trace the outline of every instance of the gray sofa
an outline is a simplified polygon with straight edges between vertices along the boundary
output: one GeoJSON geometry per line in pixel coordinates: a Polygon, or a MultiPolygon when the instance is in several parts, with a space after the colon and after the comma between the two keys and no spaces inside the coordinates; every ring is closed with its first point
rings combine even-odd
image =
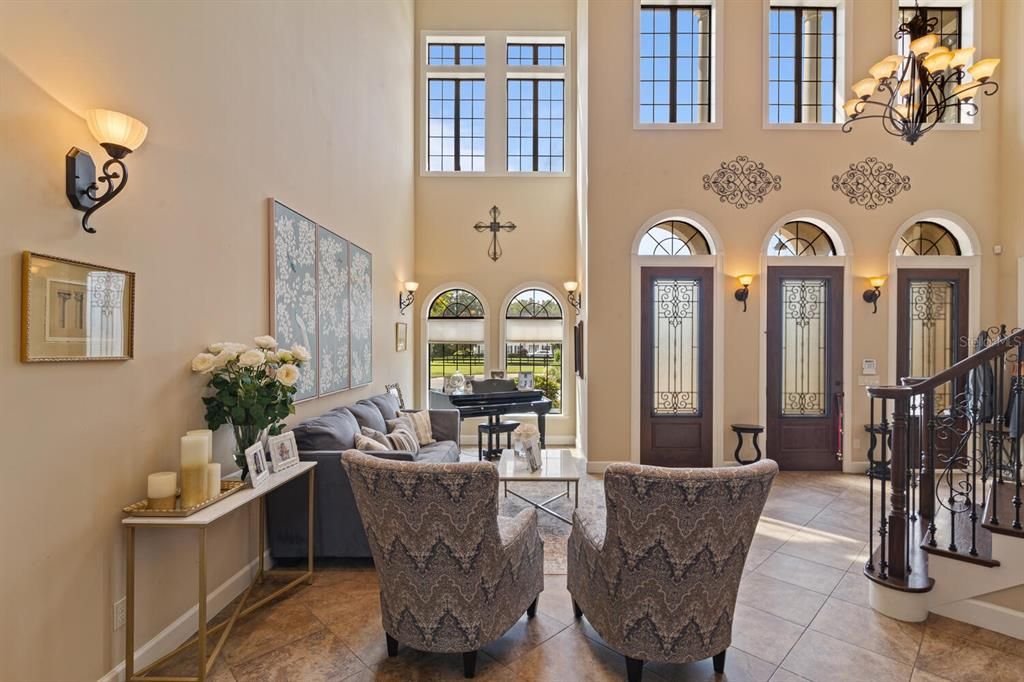
{"type": "MultiPolygon", "coordinates": [[[[385,420],[396,418],[400,414],[398,399],[389,394],[381,394],[302,422],[293,429],[302,461],[317,461],[315,480],[314,552],[317,557],[356,558],[371,557],[371,551],[347,476],[341,464],[341,452],[354,449],[354,438],[363,425],[386,433],[385,420]]],[[[267,530],[271,554],[276,559],[304,558],[307,552],[306,525],[308,487],[305,477],[301,477],[267,495],[267,530]]],[[[379,451],[368,453],[386,459],[413,462],[451,463],[459,461],[459,413],[455,410],[429,410],[433,437],[438,442],[422,446],[417,455],[404,451],[379,451]]]]}

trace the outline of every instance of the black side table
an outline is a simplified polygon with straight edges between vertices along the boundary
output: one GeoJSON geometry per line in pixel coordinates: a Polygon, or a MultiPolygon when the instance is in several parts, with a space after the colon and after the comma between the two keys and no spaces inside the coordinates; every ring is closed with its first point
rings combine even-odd
{"type": "Polygon", "coordinates": [[[760,425],[748,424],[732,424],[730,429],[737,434],[738,442],[734,454],[735,461],[742,465],[755,463],[762,458],[762,453],[758,443],[758,436],[764,431],[764,427],[760,425]],[[756,457],[752,460],[745,460],[741,459],[740,454],[743,447],[743,434],[752,434],[752,446],[756,452],[756,457]]]}
{"type": "Polygon", "coordinates": [[[889,480],[890,474],[890,463],[888,459],[884,460],[876,460],[875,453],[878,446],[880,436],[884,438],[887,452],[891,452],[892,442],[892,432],[890,427],[879,424],[865,424],[864,429],[869,435],[870,440],[867,455],[869,461],[867,474],[881,480],[889,480]]]}

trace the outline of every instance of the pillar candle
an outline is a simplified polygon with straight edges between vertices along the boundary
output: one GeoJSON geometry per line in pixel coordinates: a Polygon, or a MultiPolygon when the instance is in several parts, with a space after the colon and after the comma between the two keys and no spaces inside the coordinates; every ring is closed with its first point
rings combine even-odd
{"type": "Polygon", "coordinates": [[[207,484],[206,485],[208,498],[213,498],[218,496],[221,491],[221,463],[210,463],[206,465],[207,484]]]}
{"type": "Polygon", "coordinates": [[[212,462],[213,452],[212,444],[213,436],[213,431],[208,429],[202,429],[198,430],[193,430],[187,431],[186,435],[200,435],[206,437],[207,447],[207,462],[212,462]]]}
{"type": "Polygon", "coordinates": [[[199,435],[186,435],[181,438],[181,448],[180,452],[181,466],[182,508],[188,508],[203,503],[207,498],[206,489],[207,441],[205,436],[199,435]]]}
{"type": "Polygon", "coordinates": [[[176,497],[177,476],[176,472],[158,472],[149,475],[147,481],[147,489],[148,505],[150,509],[161,510],[169,510],[174,509],[176,497]]]}

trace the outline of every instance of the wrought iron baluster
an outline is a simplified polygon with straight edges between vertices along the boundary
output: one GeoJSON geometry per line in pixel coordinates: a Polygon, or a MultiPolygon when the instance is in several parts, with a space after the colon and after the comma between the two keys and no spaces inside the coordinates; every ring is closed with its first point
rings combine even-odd
{"type": "Polygon", "coordinates": [[[1022,529],[1021,518],[1021,508],[1022,504],[1021,493],[1022,480],[1021,443],[1024,427],[1024,379],[1022,379],[1022,369],[1024,369],[1024,341],[1018,341],[1014,360],[1015,370],[1015,379],[1013,383],[1013,400],[1012,405],[1015,412],[1015,422],[1011,421],[1011,431],[1015,431],[1013,442],[1014,494],[1013,500],[1014,510],[1014,519],[1012,527],[1018,530],[1022,529]]]}
{"type": "MultiPolygon", "coordinates": [[[[928,417],[927,422],[927,467],[930,481],[929,490],[936,495],[934,471],[935,471],[936,433],[937,425],[935,411],[935,389],[926,392],[924,410],[928,417]]],[[[928,535],[929,535],[928,544],[933,547],[937,547],[936,536],[937,527],[935,521],[934,504],[929,518],[928,535]]]]}
{"type": "Polygon", "coordinates": [[[875,398],[869,395],[869,406],[870,414],[869,425],[870,445],[868,450],[869,506],[869,549],[865,568],[867,571],[874,572],[874,564],[873,560],[874,548],[874,500],[875,462],[874,455],[876,444],[876,436],[874,432],[875,426],[875,398]]]}

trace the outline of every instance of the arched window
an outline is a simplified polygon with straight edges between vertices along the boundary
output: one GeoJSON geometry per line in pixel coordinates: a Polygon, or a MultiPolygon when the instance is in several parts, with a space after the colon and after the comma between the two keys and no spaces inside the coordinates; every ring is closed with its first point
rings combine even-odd
{"type": "Polygon", "coordinates": [[[833,242],[829,235],[820,227],[812,223],[798,220],[789,222],[782,226],[772,237],[769,244],[767,255],[772,256],[836,256],[836,250],[833,242]]]}
{"type": "Polygon", "coordinates": [[[505,349],[507,378],[519,380],[526,373],[532,373],[534,388],[542,391],[553,403],[553,412],[561,412],[563,336],[563,311],[557,300],[549,293],[541,289],[531,288],[520,292],[513,297],[505,312],[505,349]]]}
{"type": "Polygon", "coordinates": [[[484,377],[485,327],[485,313],[483,305],[476,295],[464,289],[449,289],[437,295],[430,304],[427,325],[427,347],[429,367],[429,388],[443,391],[451,377],[459,373],[467,380],[484,377]]]}
{"type": "Polygon", "coordinates": [[[913,224],[906,229],[901,236],[897,248],[896,255],[905,256],[957,256],[962,255],[960,244],[952,233],[940,224],[928,221],[921,221],[913,224]]]}
{"type": "Polygon", "coordinates": [[[711,251],[708,241],[702,232],[694,225],[688,222],[679,220],[668,220],[657,224],[650,228],[642,238],[639,244],[637,253],[641,256],[671,256],[710,255],[711,251]]]}

